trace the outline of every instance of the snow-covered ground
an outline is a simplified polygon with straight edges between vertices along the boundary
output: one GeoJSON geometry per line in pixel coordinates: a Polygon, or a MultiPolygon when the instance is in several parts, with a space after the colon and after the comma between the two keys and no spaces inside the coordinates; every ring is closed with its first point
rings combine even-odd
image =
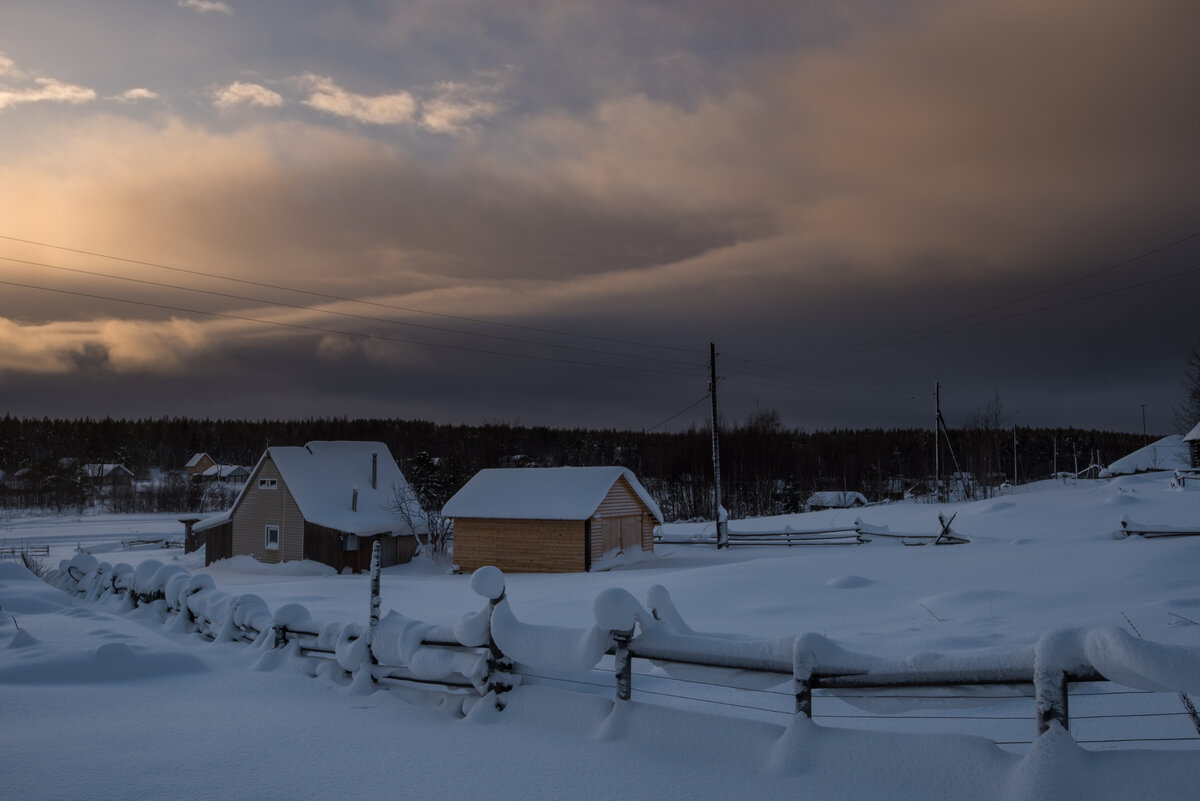
{"type": "MultiPolygon", "coordinates": [[[[10,798],[509,798],[793,798],[854,799],[1195,798],[1200,787],[1200,742],[1177,692],[1143,693],[1112,683],[1073,687],[1071,736],[1056,731],[1036,740],[1033,703],[1029,697],[903,700],[887,697],[840,699],[817,695],[814,722],[794,719],[789,685],[739,692],[698,682],[756,684],[748,677],[635,675],[633,703],[614,709],[611,674],[598,671],[566,681],[526,680],[502,713],[479,704],[463,719],[440,697],[408,691],[362,692],[326,674],[314,678],[281,653],[174,632],[155,611],[73,599],[9,564],[0,566],[0,782],[10,798]],[[677,695],[706,697],[708,702],[684,702],[677,695]]],[[[1141,523],[1200,527],[1200,492],[1172,490],[1164,473],[1101,481],[1026,485],[1003,497],[958,506],[904,503],[731,523],[733,530],[810,529],[864,522],[896,531],[937,533],[937,513],[956,514],[953,531],[972,540],[967,545],[908,547],[887,540],[854,547],[745,547],[719,551],[704,545],[660,544],[653,555],[594,574],[507,576],[507,595],[513,615],[523,623],[589,629],[599,593],[618,586],[643,599],[660,584],[688,624],[696,630],[768,638],[814,633],[853,651],[913,663],[1007,655],[1029,649],[1050,630],[1116,628],[1200,654],[1200,538],[1116,539],[1122,515],[1141,523]]],[[[316,621],[366,622],[370,606],[367,576],[339,575],[312,563],[266,566],[242,557],[204,569],[201,559],[161,548],[121,549],[121,540],[182,536],[175,516],[0,519],[4,543],[48,543],[53,565],[82,547],[108,563],[161,561],[208,573],[221,591],[258,594],[270,609],[301,603],[316,621]]],[[[469,581],[420,562],[383,571],[383,608],[446,627],[483,605],[469,581]]],[[[687,540],[703,534],[701,523],[665,526],[667,540],[687,540]]]]}

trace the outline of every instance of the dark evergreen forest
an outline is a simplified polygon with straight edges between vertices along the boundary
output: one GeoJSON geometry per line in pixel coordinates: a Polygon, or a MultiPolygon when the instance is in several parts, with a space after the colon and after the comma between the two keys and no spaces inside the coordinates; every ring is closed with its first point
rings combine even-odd
{"type": "MultiPolygon", "coordinates": [[[[667,433],[530,427],[499,422],[479,425],[446,425],[416,420],[338,418],[276,421],[161,419],[30,419],[7,416],[0,420],[0,467],[9,477],[24,468],[38,492],[15,498],[11,488],[0,499],[7,506],[79,507],[96,500],[67,464],[122,463],[139,479],[135,495],[114,511],[198,511],[203,498],[179,473],[193,453],[207,452],[219,463],[253,466],[268,445],[301,445],[312,440],[356,439],[385,442],[420,495],[434,505],[447,498],[481,468],[508,466],[622,465],[634,471],[659,502],[667,519],[713,518],[712,438],[708,426],[667,433]]],[[[935,439],[929,429],[844,429],[807,432],[783,427],[774,411],[762,411],[741,422],[723,422],[720,431],[723,503],[734,518],[795,512],[813,490],[857,490],[873,501],[895,496],[922,481],[932,487],[935,439]]],[[[1019,428],[1016,432],[1017,481],[1048,478],[1056,471],[1081,472],[1094,463],[1107,463],[1145,444],[1142,435],[1088,430],[1019,428]]],[[[1000,482],[1013,480],[1013,430],[979,426],[950,430],[949,435],[959,469],[976,477],[978,494],[989,495],[1000,482]]],[[[956,470],[944,439],[940,448],[943,476],[956,470]]]]}

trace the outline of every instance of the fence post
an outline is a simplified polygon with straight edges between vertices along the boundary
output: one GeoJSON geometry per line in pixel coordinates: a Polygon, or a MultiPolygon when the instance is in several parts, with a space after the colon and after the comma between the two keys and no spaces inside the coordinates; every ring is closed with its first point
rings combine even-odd
{"type": "Polygon", "coordinates": [[[470,583],[471,589],[479,595],[488,599],[487,616],[487,655],[482,680],[486,693],[494,694],[496,709],[503,710],[506,705],[504,694],[514,688],[510,678],[514,663],[503,654],[494,637],[493,622],[496,608],[506,598],[506,585],[503,572],[491,565],[478,568],[472,575],[470,583]]]}
{"type": "Polygon", "coordinates": [[[634,628],[626,630],[615,630],[611,632],[615,645],[614,653],[616,690],[617,701],[627,701],[631,699],[632,661],[629,645],[634,633],[634,628]]]}
{"type": "Polygon", "coordinates": [[[793,686],[795,698],[795,711],[797,715],[803,714],[808,719],[812,719],[812,683],[813,661],[811,653],[803,646],[803,638],[798,638],[793,645],[792,659],[793,663],[793,686]]]}
{"type": "Polygon", "coordinates": [[[371,664],[379,664],[372,648],[376,629],[380,619],[381,594],[380,587],[381,561],[381,543],[377,537],[373,543],[370,570],[371,575],[370,588],[370,612],[367,632],[366,633],[368,658],[371,664]]]}
{"type": "Polygon", "coordinates": [[[1052,722],[1057,721],[1065,730],[1069,730],[1068,681],[1066,672],[1058,671],[1051,672],[1035,671],[1035,692],[1038,722],[1038,736],[1048,731],[1052,722]]]}

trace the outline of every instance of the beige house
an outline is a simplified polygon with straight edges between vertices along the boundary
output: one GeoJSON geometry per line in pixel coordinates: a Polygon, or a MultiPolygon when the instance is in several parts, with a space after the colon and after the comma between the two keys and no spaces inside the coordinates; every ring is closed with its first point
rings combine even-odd
{"type": "Polygon", "coordinates": [[[660,509],[631,471],[620,467],[565,467],[557,468],[524,468],[483,470],[473,477],[443,508],[442,515],[454,520],[454,563],[465,572],[488,564],[509,572],[568,572],[601,569],[612,562],[613,557],[653,551],[653,527],[663,522],[660,509]]]}
{"type": "Polygon", "coordinates": [[[409,562],[417,549],[417,536],[426,530],[418,523],[420,511],[410,506],[409,525],[395,511],[396,488],[408,486],[386,445],[376,442],[315,442],[300,447],[270,447],[264,452],[229,511],[193,525],[194,538],[204,537],[207,563],[237,555],[249,555],[265,563],[310,559],[328,564],[340,571],[347,567],[356,572],[369,568],[373,543],[380,541],[383,567],[409,562]]]}

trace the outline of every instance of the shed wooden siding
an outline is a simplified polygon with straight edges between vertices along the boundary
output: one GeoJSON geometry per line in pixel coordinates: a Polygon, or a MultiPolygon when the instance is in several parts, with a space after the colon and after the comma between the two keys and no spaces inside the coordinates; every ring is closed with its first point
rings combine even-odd
{"type": "Polygon", "coordinates": [[[591,552],[593,560],[603,555],[605,518],[640,516],[641,522],[641,548],[645,551],[653,551],[653,530],[655,521],[648,509],[626,479],[622,476],[614,484],[594,514],[591,529],[591,552]]]}
{"type": "Polygon", "coordinates": [[[234,554],[232,547],[232,522],[228,522],[208,529],[203,532],[205,549],[205,565],[210,565],[214,562],[222,559],[231,558],[234,554]]]}
{"type": "Polygon", "coordinates": [[[251,475],[246,491],[233,515],[232,545],[234,554],[248,554],[265,563],[305,559],[304,546],[304,523],[300,510],[273,461],[268,456],[262,462],[257,472],[251,475]],[[267,525],[278,525],[280,529],[280,548],[276,550],[265,549],[265,530],[267,525]],[[277,480],[277,489],[260,489],[257,482],[261,478],[273,478],[277,480]]]}
{"type": "Polygon", "coordinates": [[[493,565],[506,572],[577,572],[585,570],[585,521],[513,520],[470,518],[456,518],[454,534],[454,562],[467,573],[486,565],[493,565]]]}

